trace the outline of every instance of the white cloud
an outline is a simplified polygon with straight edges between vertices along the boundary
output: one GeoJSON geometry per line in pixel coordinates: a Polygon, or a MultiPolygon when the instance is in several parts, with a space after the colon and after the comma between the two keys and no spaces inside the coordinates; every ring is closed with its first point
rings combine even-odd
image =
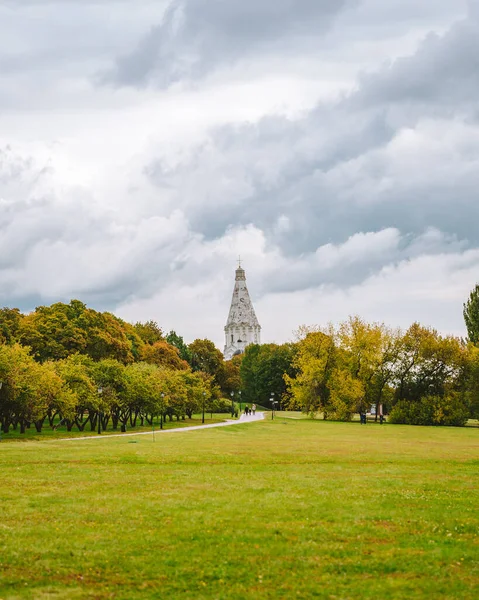
{"type": "Polygon", "coordinates": [[[174,328],[188,339],[210,337],[220,345],[232,289],[237,255],[242,255],[265,340],[285,340],[299,324],[341,319],[352,313],[405,326],[417,319],[449,332],[462,333],[462,302],[476,281],[478,254],[479,129],[476,96],[477,1],[440,0],[436,2],[362,0],[357,2],[302,1],[209,3],[184,1],[186,19],[176,32],[168,30],[167,2],[140,1],[132,13],[129,2],[32,1],[3,3],[0,9],[0,65],[3,74],[0,90],[0,303],[30,309],[36,304],[79,297],[97,307],[112,310],[133,321],[154,318],[166,329],[174,328]],[[138,86],[115,88],[99,84],[98,76],[116,66],[117,81],[138,86]],[[186,60],[191,49],[194,58],[166,75],[161,53],[186,60]],[[153,43],[155,52],[140,69],[142,39],[153,43]],[[167,31],[158,55],[157,33],[167,31]],[[191,18],[203,6],[202,19],[191,18]]]}

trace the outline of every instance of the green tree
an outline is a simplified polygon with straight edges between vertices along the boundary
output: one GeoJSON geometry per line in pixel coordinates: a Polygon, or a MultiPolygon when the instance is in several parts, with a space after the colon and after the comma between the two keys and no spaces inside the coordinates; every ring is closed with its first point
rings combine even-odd
{"type": "Polygon", "coordinates": [[[107,421],[107,416],[111,415],[113,425],[113,429],[117,429],[119,423],[122,415],[123,404],[120,399],[125,391],[126,386],[125,379],[125,366],[117,360],[111,359],[104,359],[97,362],[91,361],[88,365],[89,375],[94,382],[97,390],[101,390],[102,408],[102,424],[106,429],[107,421]]]}
{"type": "Polygon", "coordinates": [[[334,328],[330,326],[325,330],[300,327],[296,353],[293,360],[293,366],[296,372],[295,376],[285,375],[285,381],[291,397],[289,404],[290,408],[298,408],[311,415],[322,412],[325,420],[328,416],[328,411],[330,410],[331,380],[337,366],[339,358],[339,353],[334,328]]]}
{"type": "Polygon", "coordinates": [[[152,320],[150,320],[144,323],[138,322],[133,326],[137,334],[145,344],[153,344],[164,339],[162,330],[156,322],[152,320]]]}
{"type": "Polygon", "coordinates": [[[472,343],[477,345],[479,342],[479,285],[478,283],[471,292],[469,298],[463,306],[463,314],[468,334],[468,340],[472,343]]]}
{"type": "Polygon", "coordinates": [[[164,414],[168,400],[167,392],[169,391],[164,374],[165,371],[155,365],[142,362],[129,365],[125,368],[125,389],[121,396],[122,408],[120,416],[120,421],[126,426],[128,419],[131,426],[135,426],[139,417],[141,423],[147,416],[151,421],[151,415],[164,414]]]}
{"type": "Polygon", "coordinates": [[[105,409],[103,405],[103,400],[98,392],[98,388],[90,372],[91,362],[86,358],[79,355],[73,355],[55,363],[55,369],[62,379],[66,389],[75,399],[75,414],[72,419],[69,415],[59,413],[69,432],[75,424],[81,432],[84,429],[88,422],[92,431],[96,429],[97,421],[101,411],[105,409]]]}
{"type": "Polygon", "coordinates": [[[215,384],[220,385],[223,374],[224,364],[222,353],[217,349],[213,342],[207,339],[197,339],[188,346],[191,356],[191,365],[193,371],[201,371],[213,377],[215,384]]]}
{"type": "Polygon", "coordinates": [[[11,308],[4,308],[0,309],[0,343],[13,343],[17,338],[20,325],[23,316],[18,308],[9,309],[11,308]]]}
{"type": "Polygon", "coordinates": [[[255,402],[265,406],[269,405],[272,397],[277,401],[286,405],[289,401],[288,388],[284,376],[294,379],[296,372],[293,362],[298,347],[294,344],[264,344],[262,345],[251,345],[247,347],[241,361],[240,369],[241,383],[244,399],[248,402],[255,402]]]}
{"type": "Polygon", "coordinates": [[[460,340],[451,336],[441,337],[436,330],[423,327],[415,322],[406,332],[400,340],[398,356],[395,367],[395,378],[396,382],[395,401],[419,401],[424,397],[432,395],[444,396],[447,391],[460,385],[460,376],[465,358],[465,349],[460,340]]]}
{"type": "Polygon", "coordinates": [[[41,306],[21,320],[18,335],[19,340],[22,344],[31,348],[34,356],[38,361],[59,360],[77,353],[88,355],[94,359],[113,358],[125,363],[132,362],[135,358],[132,349],[142,343],[139,337],[133,344],[134,334],[130,327],[110,313],[101,313],[87,307],[81,302],[73,299],[69,304],[57,303],[50,306],[41,306]]]}
{"type": "Polygon", "coordinates": [[[184,342],[183,337],[179,336],[175,331],[170,331],[166,337],[166,341],[171,345],[177,348],[181,359],[186,361],[191,365],[191,353],[186,343],[184,342]]]}
{"type": "Polygon", "coordinates": [[[68,397],[63,393],[61,380],[50,365],[41,365],[35,362],[28,349],[16,344],[10,346],[0,346],[0,380],[2,384],[0,392],[0,418],[2,429],[6,434],[12,424],[15,428],[19,423],[21,433],[25,433],[26,428],[33,423],[40,432],[50,406],[57,401],[67,403],[68,397]]]}

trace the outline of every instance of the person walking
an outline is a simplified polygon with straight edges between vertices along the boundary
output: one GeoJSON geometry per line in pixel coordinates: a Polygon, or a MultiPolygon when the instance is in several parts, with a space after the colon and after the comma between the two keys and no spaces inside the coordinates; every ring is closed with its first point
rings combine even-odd
{"type": "Polygon", "coordinates": [[[254,403],[252,406],[252,414],[255,415],[256,407],[256,406],[254,403]]]}

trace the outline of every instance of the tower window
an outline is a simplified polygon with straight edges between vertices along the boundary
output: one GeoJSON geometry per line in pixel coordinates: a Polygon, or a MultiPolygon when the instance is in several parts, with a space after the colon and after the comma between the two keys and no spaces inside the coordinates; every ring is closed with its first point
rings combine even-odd
{"type": "Polygon", "coordinates": [[[231,336],[231,343],[235,342],[234,341],[234,338],[232,334],[231,336]]]}

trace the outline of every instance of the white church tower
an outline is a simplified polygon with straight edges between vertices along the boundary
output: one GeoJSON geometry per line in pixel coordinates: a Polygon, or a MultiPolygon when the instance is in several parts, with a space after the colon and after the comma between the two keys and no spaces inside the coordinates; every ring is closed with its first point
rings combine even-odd
{"type": "Polygon", "coordinates": [[[235,283],[231,305],[227,322],[225,329],[225,341],[224,356],[225,360],[230,360],[234,355],[241,354],[250,343],[261,344],[260,335],[261,329],[250,298],[246,284],[245,272],[240,263],[236,271],[235,283]]]}

